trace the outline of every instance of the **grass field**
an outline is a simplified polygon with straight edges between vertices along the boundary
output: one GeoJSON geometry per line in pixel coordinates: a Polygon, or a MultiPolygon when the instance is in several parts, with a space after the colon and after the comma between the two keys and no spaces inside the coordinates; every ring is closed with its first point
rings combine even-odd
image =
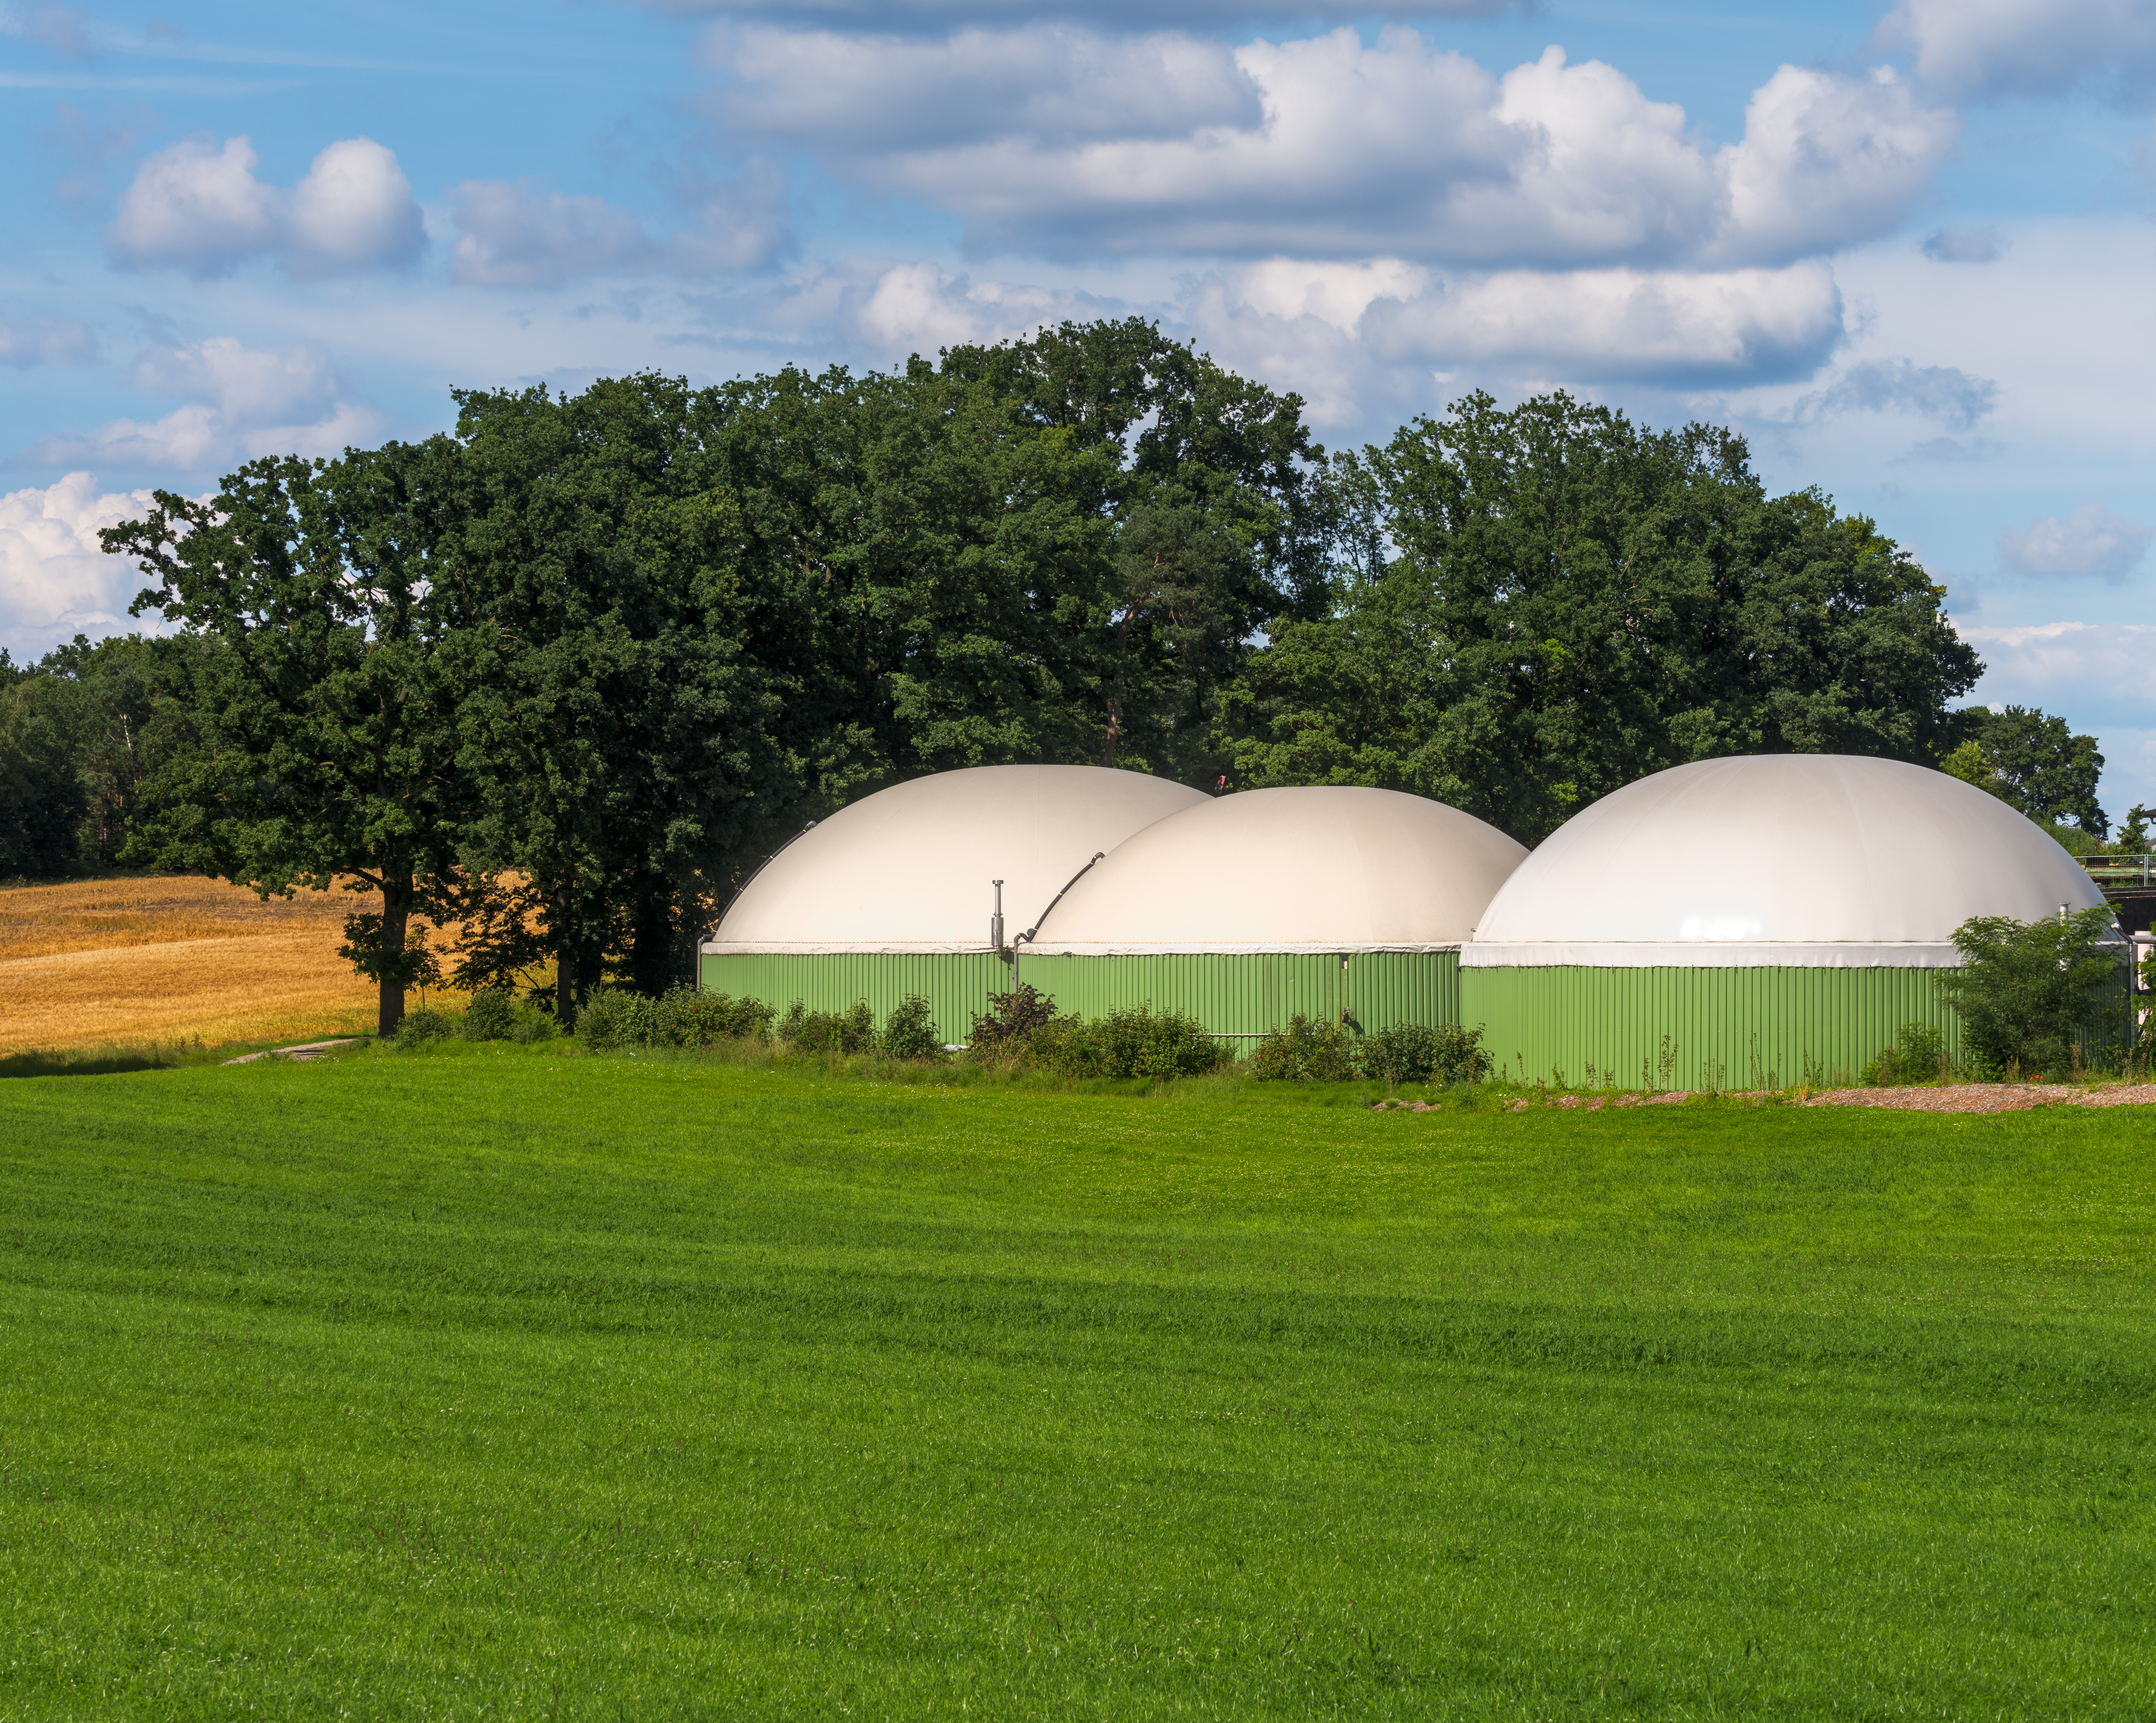
{"type": "Polygon", "coordinates": [[[0,889],[0,1053],[197,1038],[214,1044],[356,1033],[373,1028],[377,1007],[374,989],[336,955],[344,916],[359,903],[348,893],[300,891],[294,899],[263,901],[246,888],[199,877],[153,877],[0,889]]]}
{"type": "Polygon", "coordinates": [[[0,1085],[0,1718],[2156,1718],[2156,1131],[2145,1109],[1961,1117],[1703,1103],[1619,1113],[1382,1114],[1224,1084],[1161,1097],[872,1082],[801,1069],[454,1044],[437,1052],[0,1085]]]}

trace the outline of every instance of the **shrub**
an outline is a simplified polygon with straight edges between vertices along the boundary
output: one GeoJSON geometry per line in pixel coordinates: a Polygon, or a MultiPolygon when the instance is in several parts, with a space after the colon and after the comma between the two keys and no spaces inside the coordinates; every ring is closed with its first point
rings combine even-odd
{"type": "Polygon", "coordinates": [[[922,995],[910,993],[886,1020],[880,1038],[883,1052],[894,1058],[942,1061],[949,1057],[932,1018],[930,1002],[922,995]]]}
{"type": "Polygon", "coordinates": [[[509,1039],[516,1025],[516,1003],[508,988],[487,987],[473,993],[462,1022],[461,1033],[464,1038],[475,1042],[509,1039]]]}
{"type": "Polygon", "coordinates": [[[580,1013],[576,1028],[578,1038],[597,1051],[621,1047],[701,1047],[722,1038],[757,1036],[766,1033],[776,1012],[770,1006],[752,998],[736,999],[723,993],[705,994],[681,983],[655,998],[619,989],[594,991],[580,1013]]]}
{"type": "Polygon", "coordinates": [[[1023,982],[1009,992],[988,994],[989,1012],[973,1015],[969,1038],[970,1048],[978,1054],[993,1054],[1022,1051],[1034,1035],[1057,1020],[1054,998],[1023,982]]]}
{"type": "Polygon", "coordinates": [[[402,1045],[416,1046],[455,1036],[459,1033],[460,1020],[456,1015],[444,1011],[425,1008],[406,1013],[398,1024],[396,1038],[402,1045]]]}
{"type": "Polygon", "coordinates": [[[554,1039],[558,1033],[557,1021],[551,1012],[527,1001],[516,1005],[509,1038],[517,1045],[530,1045],[554,1039]]]}
{"type": "Polygon", "coordinates": [[[1865,1086],[1911,1086],[1943,1079],[1948,1073],[1944,1036],[1938,1028],[1912,1021],[1901,1025],[1894,1042],[1861,1069],[1860,1080],[1865,1086]]]}
{"type": "Polygon", "coordinates": [[[1102,1019],[1083,1021],[1075,1017],[1055,1018],[1034,1032],[1028,1043],[1029,1063],[1066,1076],[1154,1079],[1204,1074],[1218,1069],[1227,1055],[1197,1019],[1172,1012],[1156,1013],[1147,1005],[1116,1010],[1102,1019]]]}
{"type": "Polygon", "coordinates": [[[873,1051],[877,1043],[873,1013],[865,1000],[844,1013],[810,1012],[797,999],[779,1026],[777,1033],[793,1051],[824,1054],[855,1054],[873,1051]]]}
{"type": "Polygon", "coordinates": [[[1353,1050],[1363,1075],[1395,1085],[1401,1083],[1435,1082],[1445,1085],[1478,1082],[1488,1074],[1491,1061],[1481,1045],[1481,1028],[1469,1030],[1456,1025],[1434,1026],[1404,1023],[1365,1037],[1353,1050]]]}
{"type": "Polygon", "coordinates": [[[1978,1067],[1988,1074],[2064,1075],[2073,1064],[2079,1046],[2108,1052],[2125,1029],[2127,1013],[2122,982],[2125,964],[2110,908],[2098,907],[2025,925],[2006,917],[1974,917],[1955,931],[1954,941],[1963,957],[1962,967],[1942,973],[1939,988],[1962,1016],[1964,1044],[1978,1067]]]}
{"type": "Polygon", "coordinates": [[[1344,1081],[1358,1075],[1353,1036],[1344,1025],[1335,1023],[1315,1023],[1298,1013],[1286,1029],[1271,1033],[1261,1040],[1254,1060],[1254,1076],[1260,1080],[1344,1081]]]}

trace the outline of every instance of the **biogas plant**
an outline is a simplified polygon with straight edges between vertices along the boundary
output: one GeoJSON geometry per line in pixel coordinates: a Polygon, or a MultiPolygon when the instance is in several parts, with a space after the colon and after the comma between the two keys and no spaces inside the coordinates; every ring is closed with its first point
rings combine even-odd
{"type": "Polygon", "coordinates": [[[701,952],[704,988],[834,1011],[865,1000],[881,1016],[912,992],[929,998],[946,1040],[960,1043],[992,995],[1026,982],[1087,1018],[1140,1003],[1184,1013],[1245,1049],[1298,1015],[1371,1033],[1404,1022],[1480,1027],[1491,1060],[1515,1075],[1698,1087],[1854,1070],[1912,1021],[1956,1035],[1934,973],[1959,961],[1953,931],[1976,915],[2031,920],[2105,903],[2097,884],[2048,834],[1997,798],[1939,772],[1876,758],[1783,754],[1697,762],[1643,778],[1591,804],[1531,852],[1486,822],[1431,799],[1365,787],[1281,787],[1214,796],[1140,773],[1086,767],[1007,766],[952,771],[880,790],[807,829],[748,880],[701,952]]]}

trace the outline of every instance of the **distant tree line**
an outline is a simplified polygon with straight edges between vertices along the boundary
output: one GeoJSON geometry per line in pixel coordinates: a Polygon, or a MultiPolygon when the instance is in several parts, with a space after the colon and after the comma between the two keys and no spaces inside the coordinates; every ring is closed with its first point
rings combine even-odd
{"type": "Polygon", "coordinates": [[[806,821],[885,783],[954,767],[1021,761],[1122,765],[1203,787],[1371,783],[1440,797],[1534,843],[1583,805],[1647,772],[1716,754],[1829,751],[1953,762],[2020,806],[2101,835],[2093,744],[2051,718],[1954,710],[1982,668],[1942,613],[1943,591],[1892,540],[1814,491],[1770,497],[1738,436],[1700,424],[1662,433],[1558,393],[1505,410],[1479,392],[1360,453],[1330,457],[1311,439],[1298,396],[1272,392],[1135,320],[1072,326],[877,374],[788,370],[701,390],[655,373],[600,382],[581,392],[459,391],[454,433],[318,460],[254,460],[203,503],[161,491],[149,515],[102,535],[149,582],[138,603],[172,632],[62,648],[31,668],[0,664],[0,871],[44,875],[121,863],[206,872],[274,892],[357,881],[346,951],[379,985],[385,1033],[413,982],[506,982],[551,966],[562,1016],[604,978],[651,992],[690,973],[696,946],[747,872],[806,821]],[[454,920],[465,938],[439,953],[413,928],[454,920]]]}

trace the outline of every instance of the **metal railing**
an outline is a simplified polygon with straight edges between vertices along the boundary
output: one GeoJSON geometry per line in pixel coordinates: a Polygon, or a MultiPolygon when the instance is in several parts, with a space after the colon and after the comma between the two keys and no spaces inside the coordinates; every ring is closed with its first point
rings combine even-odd
{"type": "Polygon", "coordinates": [[[2156,854],[2089,855],[2076,858],[2086,872],[2101,885],[2150,886],[2156,882],[2156,854]]]}

